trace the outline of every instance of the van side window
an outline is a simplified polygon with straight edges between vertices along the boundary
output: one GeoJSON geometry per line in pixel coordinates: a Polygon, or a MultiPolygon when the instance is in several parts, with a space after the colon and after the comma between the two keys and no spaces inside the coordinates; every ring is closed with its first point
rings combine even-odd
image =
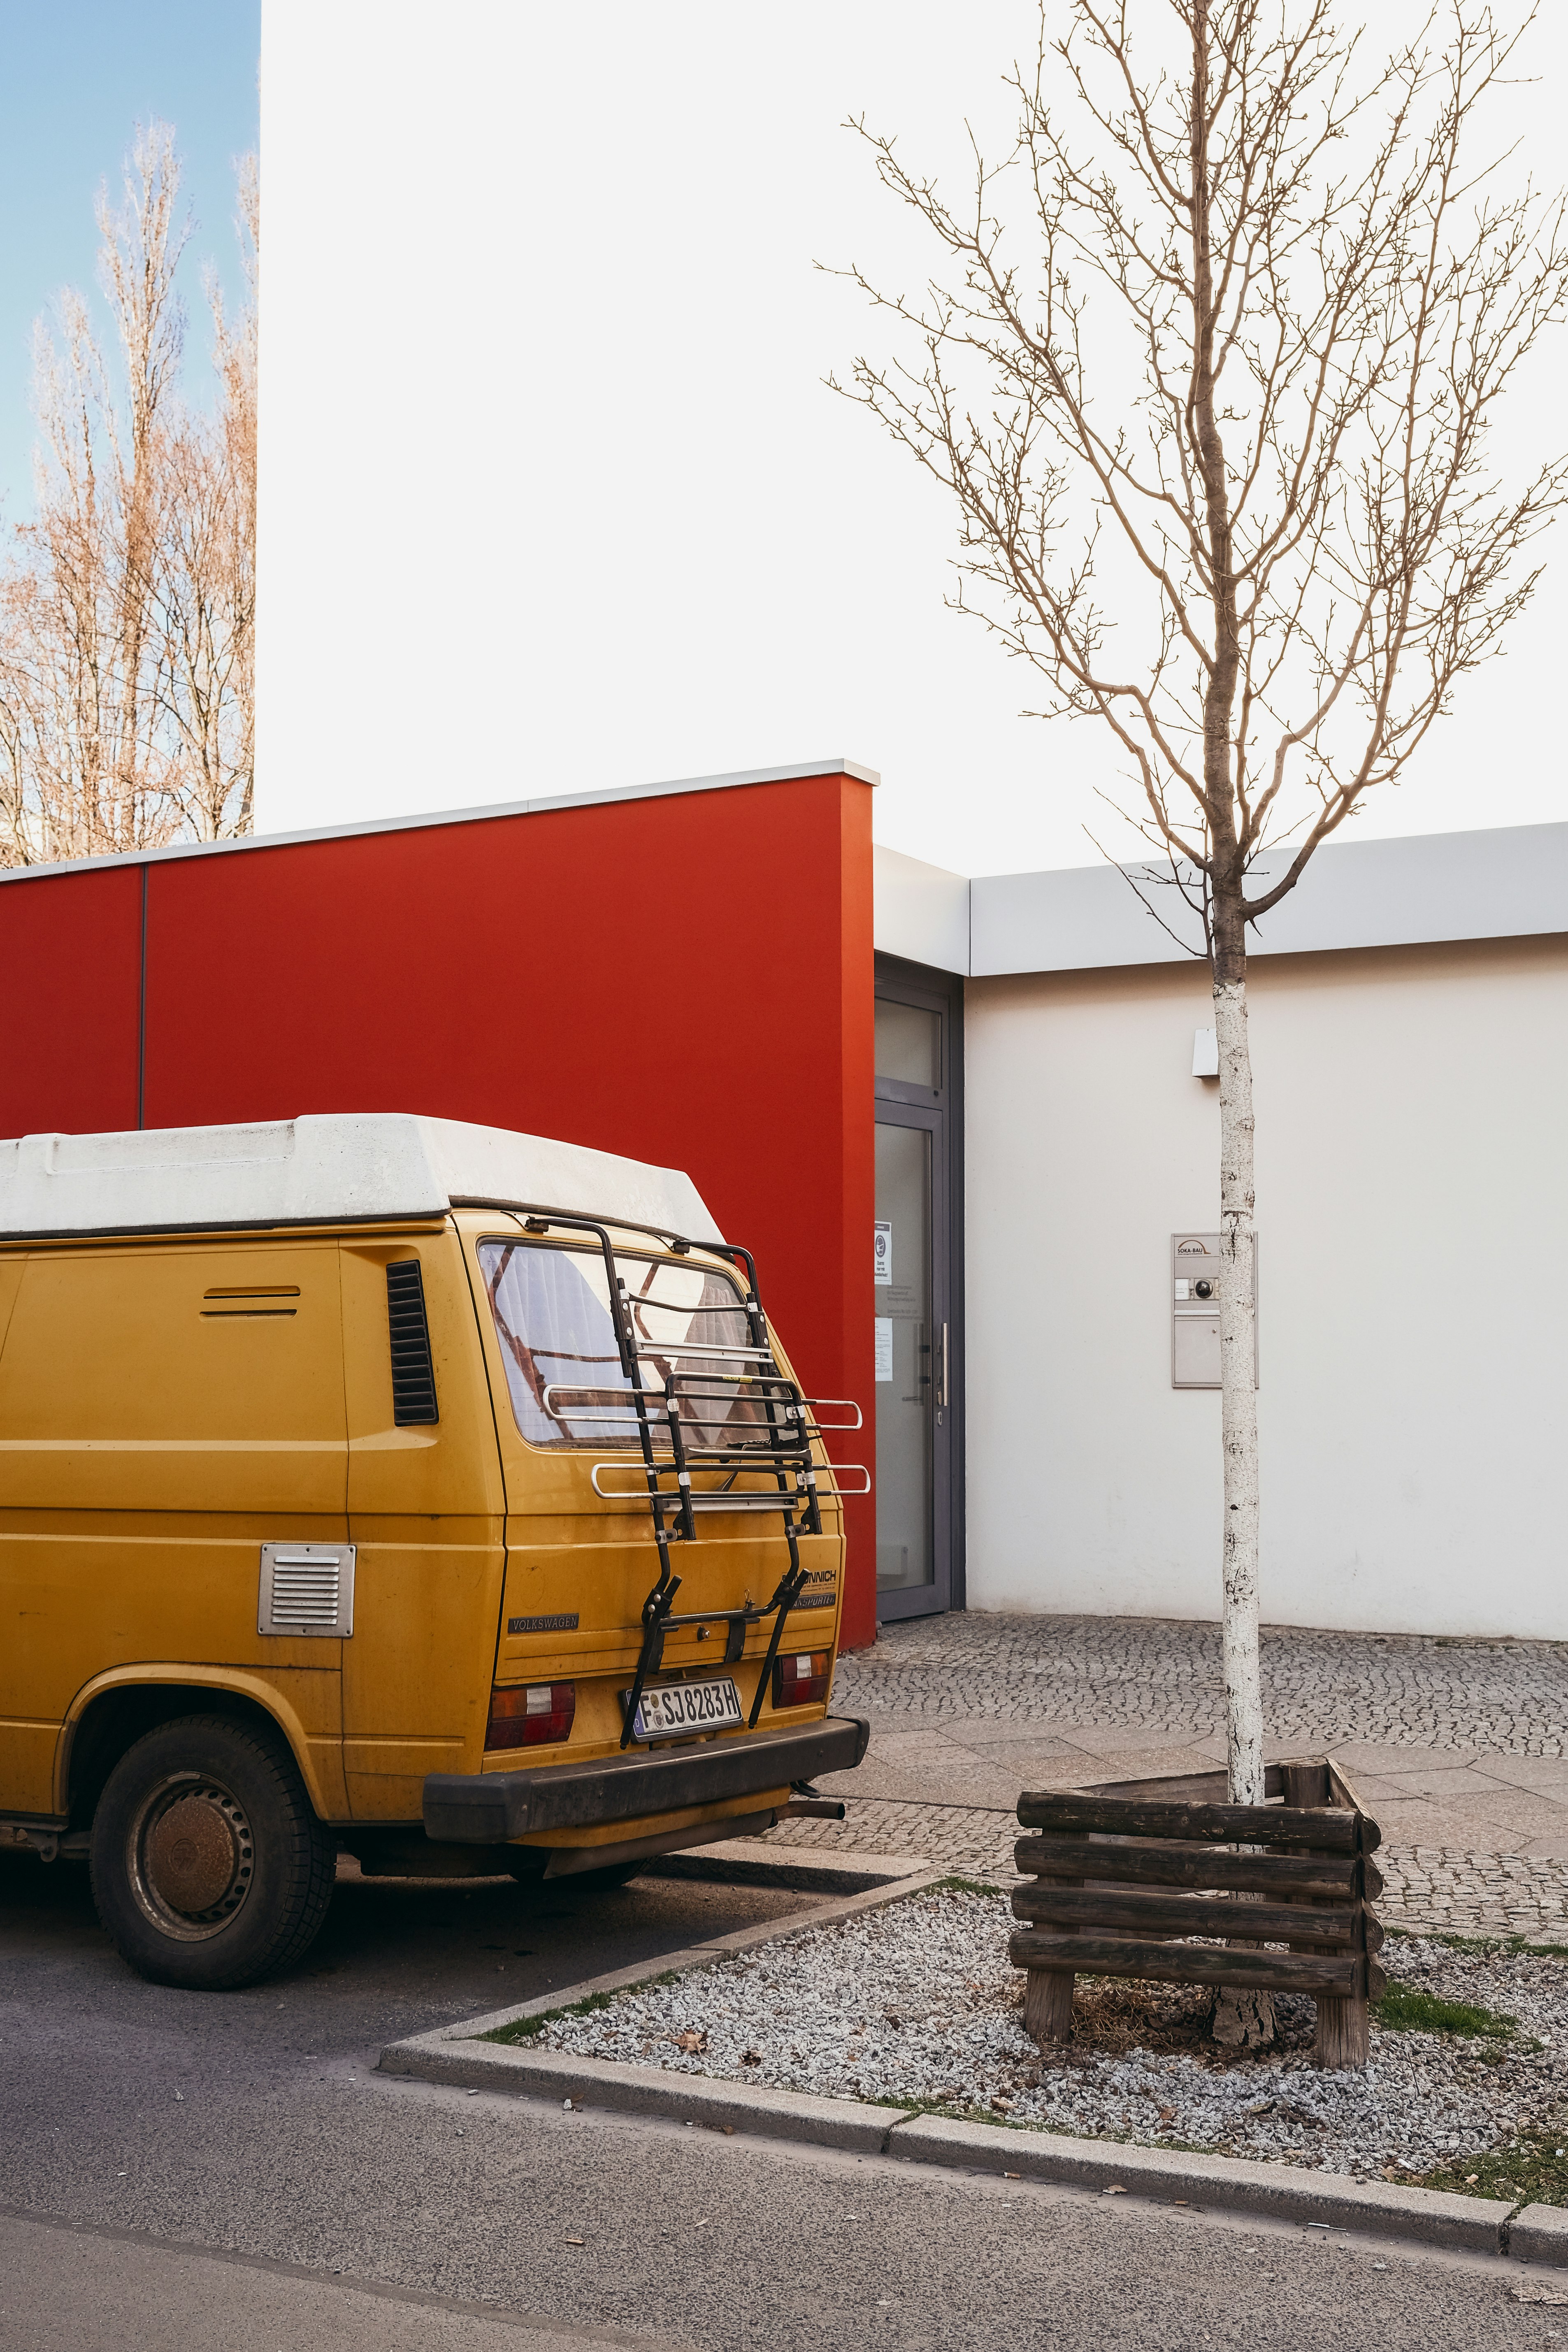
{"type": "MultiPolygon", "coordinates": [[[[514,1415],[520,1433],[532,1445],[629,1446],[637,1441],[609,1307],[604,1257],[598,1252],[486,1240],[477,1253],[503,1357],[514,1415]]],[[[616,1261],[630,1296],[645,1385],[660,1389],[670,1373],[700,1382],[705,1373],[743,1377],[747,1360],[700,1351],[749,1347],[744,1308],[731,1282],[709,1268],[626,1255],[616,1261]]],[[[710,1398],[683,1403],[682,1419],[704,1443],[715,1443],[722,1430],[738,1440],[758,1424],[757,1408],[748,1398],[710,1398]]]]}

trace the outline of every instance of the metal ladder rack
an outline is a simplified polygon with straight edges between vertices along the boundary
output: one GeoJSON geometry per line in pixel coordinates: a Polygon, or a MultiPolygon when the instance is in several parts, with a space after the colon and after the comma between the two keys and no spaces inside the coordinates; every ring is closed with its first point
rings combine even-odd
{"type": "Polygon", "coordinates": [[[601,1423],[637,1436],[641,1460],[595,1461],[591,1473],[595,1492],[605,1500],[646,1501],[652,1516],[659,1573],[641,1609],[643,1638],[632,1686],[626,1697],[621,1748],[629,1747],[645,1686],[662,1664],[666,1637],[672,1629],[725,1623],[725,1664],[740,1662],[750,1626],[773,1619],[747,1725],[754,1730],[790,1612],[806,1584],[798,1538],[822,1533],[820,1502],[871,1491],[865,1465],[817,1464],[811,1447],[826,1432],[862,1427],[860,1409],[848,1400],[811,1400],[779,1370],[758,1291],[753,1256],[742,1246],[720,1241],[695,1242],[665,1230],[491,1200],[454,1199],[452,1206],[492,1206],[523,1215],[529,1233],[562,1229],[593,1234],[604,1256],[613,1328],[626,1391],[623,1395],[587,1384],[547,1383],[541,1397],[544,1411],[563,1422],[601,1423]],[[733,1305],[672,1309],[664,1301],[634,1299],[621,1276],[609,1228],[612,1221],[620,1232],[647,1233],[683,1258],[695,1249],[744,1266],[747,1346],[687,1340],[665,1349],[647,1344],[637,1327],[637,1306],[692,1315],[734,1313],[733,1305]],[[671,1543],[696,1540],[698,1517],[713,1512],[781,1515],[789,1562],[768,1602],[677,1615],[673,1606],[682,1580],[670,1563],[671,1543]],[[705,1443],[690,1432],[722,1424],[740,1400],[756,1409],[758,1440],[705,1443]],[[704,1368],[649,1381],[644,1368],[676,1354],[704,1368]],[[640,1468],[641,1485],[619,1489],[600,1484],[602,1474],[640,1468]],[[768,1487],[735,1490],[737,1477],[760,1472],[770,1477],[768,1487]],[[693,1474],[722,1478],[717,1486],[694,1488],[693,1474]],[[822,1420],[822,1412],[839,1409],[854,1418],[822,1420]],[[839,1481],[847,1474],[865,1482],[847,1488],[839,1481]]]}

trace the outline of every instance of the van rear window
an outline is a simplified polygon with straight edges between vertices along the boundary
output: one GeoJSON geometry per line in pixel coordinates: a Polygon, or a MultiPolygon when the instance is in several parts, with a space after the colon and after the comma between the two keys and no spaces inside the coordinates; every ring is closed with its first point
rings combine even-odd
{"type": "MultiPolygon", "coordinates": [[[[514,1416],[521,1436],[539,1447],[585,1444],[606,1448],[637,1444],[637,1431],[615,1339],[604,1258],[600,1253],[506,1241],[483,1241],[478,1254],[506,1370],[514,1416]]],[[[615,1262],[630,1296],[644,1387],[661,1389],[670,1374],[721,1392],[683,1402],[681,1419],[700,1444],[760,1436],[758,1408],[742,1393],[726,1396],[723,1387],[750,1370],[746,1358],[722,1352],[750,1345],[744,1308],[734,1284],[710,1268],[626,1255],[615,1262]]]]}

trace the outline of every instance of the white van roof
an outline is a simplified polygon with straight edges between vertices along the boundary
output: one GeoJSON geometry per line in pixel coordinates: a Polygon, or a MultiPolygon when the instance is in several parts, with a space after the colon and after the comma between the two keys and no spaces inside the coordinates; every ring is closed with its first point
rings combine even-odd
{"type": "Polygon", "coordinates": [[[0,1235],[19,1238],[83,1234],[311,1223],[445,1214],[456,1198],[477,1197],[552,1208],[708,1240],[717,1230],[691,1180],[680,1171],[511,1130],[406,1114],[341,1114],[241,1125],[174,1128],[99,1134],[39,1134],[0,1143],[0,1235]]]}

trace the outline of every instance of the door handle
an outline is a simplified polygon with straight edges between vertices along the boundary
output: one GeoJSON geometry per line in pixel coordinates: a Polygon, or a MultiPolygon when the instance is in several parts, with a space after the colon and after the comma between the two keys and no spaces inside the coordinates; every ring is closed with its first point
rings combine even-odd
{"type": "Polygon", "coordinates": [[[950,1400],[949,1390],[949,1324],[944,1321],[941,1328],[940,1376],[938,1397],[939,1407],[943,1410],[948,1408],[950,1400]]]}

